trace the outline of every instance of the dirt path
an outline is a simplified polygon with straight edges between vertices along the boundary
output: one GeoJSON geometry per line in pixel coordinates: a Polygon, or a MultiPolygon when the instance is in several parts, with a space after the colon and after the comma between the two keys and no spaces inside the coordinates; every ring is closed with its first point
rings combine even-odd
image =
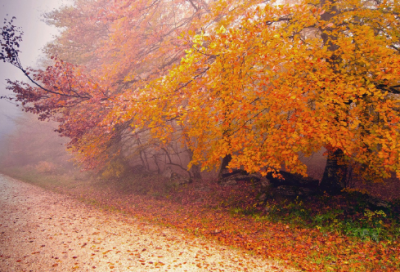
{"type": "Polygon", "coordinates": [[[197,238],[192,238],[175,230],[156,226],[117,214],[102,211],[94,207],[86,205],[64,195],[53,193],[8,177],[0,174],[0,272],[17,271],[279,271],[274,263],[250,255],[197,238]]]}

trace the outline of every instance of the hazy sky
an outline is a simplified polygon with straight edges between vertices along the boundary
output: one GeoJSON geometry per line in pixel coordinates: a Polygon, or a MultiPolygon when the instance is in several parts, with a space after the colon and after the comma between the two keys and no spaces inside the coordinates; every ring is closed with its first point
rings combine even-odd
{"type": "MultiPolygon", "coordinates": [[[[14,15],[17,19],[13,22],[18,26],[21,27],[24,33],[23,37],[23,41],[20,48],[22,52],[19,56],[24,67],[30,66],[34,66],[41,55],[41,48],[47,43],[51,41],[53,36],[57,34],[57,30],[45,24],[42,20],[41,14],[72,2],[68,0],[0,0],[0,23],[2,28],[4,19],[5,18],[11,19],[14,15]]],[[[7,101],[0,100],[0,141],[1,143],[7,133],[12,130],[13,126],[12,118],[19,114],[21,110],[7,101]]],[[[6,89],[6,78],[14,80],[19,79],[23,79],[23,75],[21,71],[9,64],[0,62],[0,95],[11,95],[6,89]]]]}

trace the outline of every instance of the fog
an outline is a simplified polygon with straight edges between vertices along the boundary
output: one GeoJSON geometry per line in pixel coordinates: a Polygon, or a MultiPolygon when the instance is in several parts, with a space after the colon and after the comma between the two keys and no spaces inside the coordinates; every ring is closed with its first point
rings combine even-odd
{"type": "MultiPolygon", "coordinates": [[[[20,60],[24,67],[32,66],[33,67],[37,66],[38,61],[42,55],[41,50],[45,44],[51,41],[53,36],[57,34],[58,30],[45,24],[41,18],[41,14],[52,10],[68,3],[66,0],[0,0],[0,12],[1,24],[4,19],[10,20],[12,17],[16,17],[15,24],[23,30],[24,34],[20,49],[20,60]]],[[[0,101],[0,147],[1,152],[8,152],[7,139],[16,129],[16,121],[24,114],[19,107],[15,103],[2,99],[0,101]]],[[[17,80],[25,80],[21,71],[15,67],[7,63],[0,63],[0,96],[5,96],[12,97],[13,95],[10,91],[6,89],[6,79],[17,80]]]]}

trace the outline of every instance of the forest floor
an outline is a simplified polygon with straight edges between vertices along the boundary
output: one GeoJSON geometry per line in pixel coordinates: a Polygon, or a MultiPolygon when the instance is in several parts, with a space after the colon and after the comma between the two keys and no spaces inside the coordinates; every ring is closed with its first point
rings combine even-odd
{"type": "MultiPolygon", "coordinates": [[[[277,261],[275,265],[264,267],[262,271],[276,271],[293,268],[305,271],[400,271],[400,224],[399,219],[400,201],[385,202],[386,207],[372,207],[363,194],[357,192],[335,197],[324,196],[306,197],[282,197],[275,194],[272,190],[250,182],[239,182],[235,185],[226,186],[210,181],[196,182],[191,184],[179,185],[156,175],[137,175],[118,180],[106,180],[96,179],[80,174],[67,173],[61,174],[46,174],[29,171],[8,169],[7,174],[44,188],[76,198],[87,204],[99,207],[113,214],[120,214],[124,218],[133,216],[139,220],[165,228],[181,231],[187,235],[216,242],[220,245],[243,250],[250,256],[260,256],[265,259],[277,261]]],[[[238,267],[246,268],[250,271],[257,271],[257,266],[242,264],[238,267]]],[[[224,271],[235,271],[228,268],[224,271]]]]}
{"type": "Polygon", "coordinates": [[[141,220],[134,217],[100,209],[91,205],[85,204],[65,195],[47,191],[35,186],[5,176],[0,174],[0,271],[6,272],[10,271],[259,271],[284,270],[276,262],[267,260],[260,256],[250,255],[244,251],[232,249],[175,229],[155,225],[141,220]]]}

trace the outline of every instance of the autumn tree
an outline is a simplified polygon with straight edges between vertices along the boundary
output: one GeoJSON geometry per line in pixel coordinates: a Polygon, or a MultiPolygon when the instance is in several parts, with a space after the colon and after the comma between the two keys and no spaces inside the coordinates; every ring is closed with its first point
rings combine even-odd
{"type": "MultiPolygon", "coordinates": [[[[87,169],[101,168],[122,154],[136,154],[125,150],[129,146],[136,145],[139,152],[145,152],[151,145],[171,161],[172,147],[178,138],[183,147],[190,146],[186,141],[191,141],[184,129],[172,119],[168,121],[178,129],[167,137],[142,137],[142,141],[137,141],[140,133],[145,133],[152,129],[145,126],[139,130],[131,125],[136,116],[125,118],[124,108],[132,102],[143,87],[153,80],[163,75],[185,55],[184,50],[190,48],[192,42],[190,37],[216,22],[222,22],[233,12],[243,11],[254,2],[248,1],[237,1],[230,3],[211,3],[218,8],[211,8],[207,2],[202,0],[162,1],[104,1],[78,0],[73,7],[65,7],[60,10],[49,13],[45,16],[48,23],[65,29],[61,36],[53,43],[46,48],[46,53],[59,55],[52,66],[44,70],[24,69],[18,60],[18,51],[11,60],[7,55],[3,59],[18,67],[32,80],[33,86],[20,82],[9,82],[9,89],[17,94],[16,99],[22,103],[26,111],[39,114],[41,119],[54,118],[60,123],[58,131],[71,139],[69,146],[87,169]],[[117,105],[118,114],[112,114],[117,105]]],[[[199,177],[199,168],[194,164],[192,168],[195,177],[199,177]]],[[[13,45],[6,45],[4,49],[14,49],[13,45]]],[[[193,152],[187,149],[190,160],[193,152]]],[[[13,33],[13,29],[3,33],[13,33]]]]}
{"type": "Polygon", "coordinates": [[[59,9],[46,13],[43,16],[46,23],[61,30],[60,34],[43,49],[48,57],[55,56],[64,61],[78,65],[84,66],[90,70],[101,67],[101,59],[95,54],[97,49],[107,40],[111,32],[112,20],[106,20],[103,16],[106,12],[112,1],[104,0],[100,1],[84,0],[76,0],[73,6],[64,6],[59,9]]]}
{"type": "Polygon", "coordinates": [[[297,4],[283,5],[270,4],[251,9],[217,29],[216,33],[204,32],[193,37],[194,44],[182,60],[180,66],[170,70],[169,74],[150,83],[135,100],[141,101],[140,108],[133,102],[125,115],[139,117],[134,119],[137,127],[150,126],[155,137],[166,137],[169,129],[166,121],[173,118],[186,129],[186,133],[192,138],[193,163],[202,163],[203,168],[218,166],[221,159],[231,154],[232,159],[228,165],[232,168],[242,168],[249,172],[275,172],[283,168],[291,172],[306,175],[306,167],[299,159],[299,153],[309,155],[323,148],[328,149],[328,165],[321,184],[323,189],[336,194],[342,187],[345,168],[339,165],[359,165],[363,176],[369,178],[386,178],[394,172],[399,176],[399,117],[398,113],[399,73],[399,4],[392,1],[349,1],[333,2],[301,2],[297,4]],[[164,109],[155,113],[153,109],[164,109]]]}
{"type": "MultiPolygon", "coordinates": [[[[173,7],[169,1],[135,1],[105,2],[107,9],[102,10],[95,1],[83,0],[76,3],[94,4],[97,8],[96,18],[99,28],[106,27],[105,37],[96,36],[92,52],[84,46],[75,61],[91,63],[86,69],[57,60],[52,68],[34,73],[34,82],[44,82],[35,87],[11,82],[10,89],[16,91],[27,110],[59,118],[60,132],[71,138],[71,146],[82,158],[82,162],[94,168],[126,148],[120,141],[130,138],[134,143],[140,133],[146,133],[146,140],[160,150],[175,142],[188,147],[192,166],[201,164],[203,169],[219,167],[223,158],[228,167],[254,172],[278,174],[281,169],[306,176],[306,167],[299,158],[299,154],[310,155],[324,147],[328,152],[328,163],[321,185],[323,189],[336,194],[343,186],[348,164],[356,168],[366,178],[386,178],[394,172],[400,177],[398,104],[399,82],[399,3],[392,1],[363,1],[359,0],[327,1],[302,1],[280,5],[274,2],[250,1],[174,1],[173,7]],[[83,60],[89,52],[93,61],[83,60]]],[[[73,33],[84,32],[84,24],[67,29],[66,37],[74,37],[73,33]]],[[[60,39],[53,49],[68,52],[73,48],[60,49],[67,40],[60,39]]],[[[13,51],[2,58],[13,62],[13,51]]],[[[78,40],[72,40],[72,45],[82,43],[78,40]]],[[[63,16],[55,13],[46,18],[63,16]]]]}
{"type": "MultiPolygon", "coordinates": [[[[200,1],[175,1],[173,6],[169,1],[122,1],[118,3],[111,1],[104,1],[100,4],[96,1],[76,1],[76,7],[53,12],[46,15],[48,22],[67,29],[56,42],[49,45],[46,51],[50,54],[55,53],[71,62],[87,65],[86,70],[98,78],[108,78],[104,82],[103,89],[107,89],[109,93],[108,101],[119,103],[123,103],[128,99],[124,96],[132,97],[138,87],[144,84],[150,79],[157,76],[183,56],[183,50],[188,47],[177,39],[179,33],[193,31],[192,21],[201,17],[207,7],[207,3],[200,1]],[[70,23],[77,21],[83,24],[70,23]]],[[[105,125],[109,128],[103,132],[118,134],[112,138],[113,148],[108,145],[101,148],[99,144],[91,145],[82,150],[84,160],[89,157],[85,155],[100,151],[107,153],[124,153],[125,157],[139,154],[141,159],[147,162],[146,153],[153,146],[170,157],[172,150],[157,139],[139,136],[147,129],[133,131],[130,126],[131,120],[125,120],[116,127],[110,121],[105,125]],[[128,145],[129,151],[125,150],[128,145]]],[[[200,178],[199,168],[194,173],[195,177],[200,178]]],[[[157,166],[157,154],[151,154],[157,166]]],[[[85,146],[87,139],[78,145],[85,146]]]]}

